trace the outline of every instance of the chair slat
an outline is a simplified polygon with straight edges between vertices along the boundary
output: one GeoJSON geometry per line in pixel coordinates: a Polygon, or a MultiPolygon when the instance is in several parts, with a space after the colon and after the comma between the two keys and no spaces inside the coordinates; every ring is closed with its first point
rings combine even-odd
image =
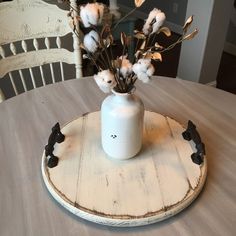
{"type": "Polygon", "coordinates": [[[0,103],[4,101],[5,99],[5,95],[3,93],[1,89],[0,90],[0,103]]]}
{"type": "MultiPolygon", "coordinates": [[[[28,91],[27,90],[24,77],[22,71],[23,70],[19,70],[19,72],[22,84],[23,84],[24,91],[28,91]]],[[[10,49],[13,55],[16,56],[17,52],[16,47],[14,43],[10,43],[10,49]]],[[[14,81],[12,79],[11,83],[12,81],[12,85],[14,81]]],[[[14,86],[13,87],[14,89],[14,86]]]]}
{"type": "Polygon", "coordinates": [[[64,75],[64,71],[63,64],[64,63],[60,62],[60,67],[62,80],[63,82],[65,80],[64,75]]]}
{"type": "MultiPolygon", "coordinates": [[[[19,72],[21,79],[23,85],[24,91],[27,91],[27,89],[24,76],[21,69],[20,71],[19,69],[19,72]]],[[[26,53],[28,49],[27,44],[25,40],[22,40],[21,43],[22,48],[25,53],[26,53]]]]}
{"type": "Polygon", "coordinates": [[[37,39],[35,37],[33,40],[33,44],[36,51],[40,50],[39,49],[39,44],[37,39]]]}
{"type": "Polygon", "coordinates": [[[5,52],[2,46],[0,46],[0,54],[3,60],[5,57],[5,52]]]}
{"type": "Polygon", "coordinates": [[[28,46],[27,48],[27,44],[25,40],[22,40],[21,45],[24,52],[27,52],[28,46]]]}
{"type": "MultiPolygon", "coordinates": [[[[29,68],[30,76],[33,86],[33,88],[36,88],[35,79],[33,73],[32,68],[29,68]]],[[[27,42],[24,40],[23,39],[21,44],[24,52],[27,53],[28,49],[27,42]]],[[[26,86],[24,82],[23,85],[26,90],[26,86]]]]}
{"type": "MultiPolygon", "coordinates": [[[[64,70],[62,62],[60,61],[61,76],[63,82],[65,80],[64,75],[64,70]]],[[[61,48],[61,41],[60,37],[57,37],[56,39],[56,43],[58,48],[61,48]]]]}
{"type": "Polygon", "coordinates": [[[19,69],[19,72],[22,84],[23,84],[24,91],[27,91],[27,89],[24,76],[21,69],[20,71],[19,69]]]}
{"type": "Polygon", "coordinates": [[[44,87],[46,84],[43,70],[42,66],[39,66],[41,76],[43,84],[44,87]]]}
{"type": "Polygon", "coordinates": [[[48,50],[50,47],[50,41],[48,37],[46,37],[44,43],[45,41],[45,45],[48,50]]]}
{"type": "Polygon", "coordinates": [[[50,65],[50,69],[53,83],[55,83],[55,77],[52,63],[48,64],[50,65]]]}
{"type": "Polygon", "coordinates": [[[13,55],[16,55],[17,51],[16,52],[16,48],[14,44],[15,43],[10,43],[10,49],[13,55]]]}
{"type": "MultiPolygon", "coordinates": [[[[66,80],[64,78],[64,71],[62,62],[60,60],[60,66],[62,81],[66,80]]],[[[60,50],[61,46],[61,41],[60,37],[58,37],[57,36],[56,41],[57,46],[60,50]]]]}
{"type": "Polygon", "coordinates": [[[56,37],[56,44],[58,48],[61,48],[61,41],[60,37],[56,37]]]}
{"type": "Polygon", "coordinates": [[[29,72],[30,72],[31,79],[33,86],[34,90],[36,88],[36,84],[33,72],[32,68],[29,68],[29,72]]]}
{"type": "MultiPolygon", "coordinates": [[[[55,79],[53,67],[52,63],[48,64],[50,65],[50,70],[52,78],[52,82],[55,83],[55,79]]],[[[50,40],[47,36],[45,39],[45,44],[47,49],[50,49],[50,40]]]]}
{"type": "Polygon", "coordinates": [[[12,87],[13,87],[15,94],[16,95],[18,95],[18,91],[14,82],[14,80],[11,72],[9,72],[9,75],[12,87]]]}
{"type": "Polygon", "coordinates": [[[59,49],[60,48],[54,48],[49,50],[45,49],[40,50],[36,51],[31,51],[26,53],[22,53],[12,56],[6,57],[5,59],[1,60],[0,61],[0,77],[2,77],[6,74],[11,71],[28,68],[32,68],[36,66],[52,63],[61,61],[66,63],[69,64],[74,64],[74,53],[67,50],[63,48],[59,49]]]}
{"type": "MultiPolygon", "coordinates": [[[[14,82],[14,80],[11,72],[9,72],[9,75],[12,87],[13,87],[15,95],[18,95],[18,91],[14,82]]],[[[12,42],[10,45],[10,49],[14,56],[15,53],[16,55],[16,50],[14,45],[12,42]]],[[[5,57],[5,52],[3,48],[1,46],[1,55],[4,60],[5,57]]],[[[1,77],[3,77],[2,75],[1,77]]]]}

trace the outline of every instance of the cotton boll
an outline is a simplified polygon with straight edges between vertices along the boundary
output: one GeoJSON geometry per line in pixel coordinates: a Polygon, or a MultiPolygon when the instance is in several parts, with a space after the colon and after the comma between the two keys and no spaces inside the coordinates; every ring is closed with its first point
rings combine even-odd
{"type": "Polygon", "coordinates": [[[104,8],[103,4],[95,3],[89,3],[85,5],[80,7],[80,16],[85,28],[92,26],[92,25],[96,25],[100,23],[101,23],[103,15],[104,9],[104,8]]]}
{"type": "Polygon", "coordinates": [[[125,78],[132,73],[132,65],[128,59],[127,60],[127,56],[122,56],[118,59],[121,59],[121,65],[120,72],[123,77],[124,78],[125,78]]]}
{"type": "Polygon", "coordinates": [[[155,70],[154,66],[150,63],[149,65],[146,73],[149,77],[153,75],[155,71],[155,70]]]}
{"type": "Polygon", "coordinates": [[[137,74],[138,79],[145,83],[148,83],[150,79],[148,75],[144,73],[141,73],[137,74]]]}
{"type": "Polygon", "coordinates": [[[100,72],[96,75],[94,75],[94,78],[97,84],[101,90],[105,93],[109,93],[111,90],[112,89],[116,86],[116,82],[114,76],[111,72],[110,70],[104,70],[100,72]]]}
{"type": "Polygon", "coordinates": [[[137,76],[137,78],[145,83],[147,83],[152,75],[153,75],[155,70],[153,65],[151,64],[151,60],[149,59],[139,59],[138,62],[133,65],[133,70],[134,72],[137,76]]]}
{"type": "Polygon", "coordinates": [[[151,65],[151,60],[149,59],[139,59],[138,62],[133,65],[133,70],[135,74],[137,74],[141,72],[146,73],[148,69],[149,65],[151,65]]]}
{"type": "Polygon", "coordinates": [[[139,63],[135,63],[133,66],[133,70],[136,75],[141,72],[139,63]]]}
{"type": "Polygon", "coordinates": [[[154,8],[149,14],[149,15],[143,27],[143,33],[146,35],[150,34],[152,31],[152,33],[157,32],[158,29],[163,25],[165,18],[166,18],[164,13],[160,10],[156,8],[154,8]],[[157,21],[152,25],[150,24],[154,21],[153,20],[157,21]]]}
{"type": "Polygon", "coordinates": [[[145,35],[148,35],[149,34],[150,24],[147,23],[147,20],[146,23],[144,25],[142,30],[145,35]]]}
{"type": "Polygon", "coordinates": [[[166,18],[165,14],[163,12],[159,12],[156,17],[156,21],[153,25],[153,28],[152,33],[154,33],[158,31],[159,29],[163,24],[166,18]]]}
{"type": "Polygon", "coordinates": [[[89,21],[89,17],[87,15],[87,11],[85,6],[81,6],[80,9],[80,16],[83,23],[84,27],[90,27],[90,25],[91,25],[89,21]]]}
{"type": "Polygon", "coordinates": [[[154,8],[149,14],[147,19],[146,20],[146,21],[143,27],[143,31],[145,35],[148,35],[150,32],[149,33],[150,29],[150,25],[153,20],[153,18],[154,20],[156,16],[160,11],[160,10],[156,8],[154,8]]]}
{"type": "Polygon", "coordinates": [[[93,30],[91,31],[87,34],[85,35],[84,40],[84,45],[87,50],[92,53],[94,53],[97,49],[98,48],[99,36],[97,32],[93,30]]]}

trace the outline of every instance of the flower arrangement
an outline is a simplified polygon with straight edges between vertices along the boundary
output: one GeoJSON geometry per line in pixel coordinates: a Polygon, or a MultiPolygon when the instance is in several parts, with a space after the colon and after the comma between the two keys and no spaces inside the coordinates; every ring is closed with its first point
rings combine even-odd
{"type": "Polygon", "coordinates": [[[84,4],[79,6],[79,17],[73,17],[73,14],[68,15],[72,18],[71,24],[75,34],[79,35],[74,23],[77,19],[84,27],[90,30],[84,37],[83,41],[80,46],[86,51],[82,58],[90,59],[96,67],[98,71],[94,78],[98,86],[104,93],[108,93],[113,89],[118,92],[122,93],[126,93],[132,90],[137,79],[145,83],[148,82],[155,71],[152,61],[157,60],[162,61],[162,53],[173,48],[175,46],[185,40],[190,40],[198,33],[197,29],[190,33],[187,32],[193,20],[193,16],[189,17],[183,27],[183,33],[176,42],[166,47],[161,46],[156,40],[156,36],[161,33],[168,37],[171,36],[171,32],[168,27],[163,27],[163,24],[166,18],[165,14],[160,10],[155,7],[149,14],[143,26],[142,30],[135,30],[133,35],[136,40],[136,45],[135,54],[133,60],[129,58],[127,53],[133,37],[122,32],[120,38],[123,49],[121,55],[115,58],[114,57],[112,51],[112,46],[114,43],[113,33],[119,23],[126,17],[133,12],[143,4],[146,0],[134,0],[134,9],[115,24],[111,25],[104,23],[101,27],[104,11],[104,5],[96,2],[84,4]]]}

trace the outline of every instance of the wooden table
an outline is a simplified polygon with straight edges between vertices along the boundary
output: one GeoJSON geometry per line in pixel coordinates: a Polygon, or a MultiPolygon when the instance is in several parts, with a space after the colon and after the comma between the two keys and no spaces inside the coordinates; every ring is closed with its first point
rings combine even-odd
{"type": "Polygon", "coordinates": [[[201,235],[236,235],[235,223],[236,211],[236,174],[236,96],[211,87],[171,78],[157,77],[148,84],[137,83],[137,94],[142,98],[147,109],[173,117],[181,123],[185,124],[189,118],[196,124],[206,146],[208,165],[208,175],[206,185],[197,200],[189,207],[179,214],[165,221],[151,225],[133,228],[115,228],[94,224],[74,216],[58,205],[50,196],[42,180],[40,168],[42,152],[47,140],[51,128],[58,120],[62,125],[87,112],[99,110],[102,101],[106,95],[99,90],[93,80],[89,78],[81,80],[72,80],[48,86],[31,91],[8,100],[0,104],[0,131],[1,135],[0,144],[1,153],[0,160],[0,235],[95,235],[201,235]]]}

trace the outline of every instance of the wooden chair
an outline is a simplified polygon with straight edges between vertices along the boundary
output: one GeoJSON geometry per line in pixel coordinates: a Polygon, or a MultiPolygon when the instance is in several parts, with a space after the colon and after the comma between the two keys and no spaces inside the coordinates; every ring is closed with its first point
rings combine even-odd
{"type": "MultiPolygon", "coordinates": [[[[0,77],[9,80],[15,95],[37,87],[62,80],[68,79],[64,74],[66,71],[64,67],[68,64],[74,64],[73,69],[75,73],[70,78],[82,78],[82,68],[81,53],[79,45],[79,39],[72,31],[70,27],[67,15],[68,11],[63,10],[55,5],[49,4],[39,0],[12,0],[14,1],[0,3],[0,77]],[[70,43],[67,43],[67,47],[72,46],[69,50],[62,47],[63,41],[69,32],[74,36],[70,38],[70,43]]],[[[71,0],[72,9],[77,9],[76,4],[76,0],[71,0]]],[[[5,97],[0,90],[0,100],[5,97]]],[[[73,14],[77,16],[77,11],[74,10],[73,14]]],[[[71,72],[71,69],[67,69],[67,72],[71,72]]],[[[78,25],[74,26],[78,29],[78,25]]]]}

